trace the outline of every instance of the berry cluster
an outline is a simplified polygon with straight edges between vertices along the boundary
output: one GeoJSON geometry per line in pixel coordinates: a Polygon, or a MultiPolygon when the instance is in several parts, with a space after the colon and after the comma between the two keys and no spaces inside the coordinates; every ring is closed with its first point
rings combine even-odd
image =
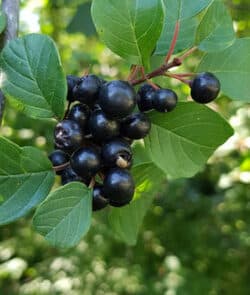
{"type": "MultiPolygon", "coordinates": [[[[67,76],[68,92],[67,99],[70,104],[63,120],[56,125],[54,133],[56,150],[51,153],[49,157],[57,174],[61,176],[61,180],[63,185],[73,181],[79,181],[93,187],[93,210],[99,210],[109,205],[116,207],[127,205],[133,198],[135,187],[133,179],[129,171],[132,165],[133,158],[131,144],[134,140],[141,139],[148,135],[152,124],[144,112],[154,110],[161,112],[170,112],[175,108],[178,100],[176,93],[169,89],[163,89],[147,83],[143,84],[136,93],[133,87],[127,82],[118,80],[107,82],[94,75],[86,75],[81,78],[73,76],[67,76]],[[137,105],[139,111],[133,112],[137,105]]],[[[193,99],[201,103],[206,103],[214,99],[218,94],[220,87],[219,82],[216,77],[209,73],[202,73],[193,80],[191,87],[191,94],[193,99]]]]}

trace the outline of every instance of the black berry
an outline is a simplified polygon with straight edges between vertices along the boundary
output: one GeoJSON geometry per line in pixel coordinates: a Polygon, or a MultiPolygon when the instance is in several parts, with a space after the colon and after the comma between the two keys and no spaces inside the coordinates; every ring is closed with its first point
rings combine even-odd
{"type": "Polygon", "coordinates": [[[83,134],[79,124],[71,120],[63,120],[56,125],[54,133],[55,141],[55,143],[58,148],[63,150],[70,151],[74,150],[80,146],[81,146],[83,138],[83,134]]]}
{"type": "Polygon", "coordinates": [[[70,160],[72,168],[79,176],[86,177],[92,177],[100,170],[101,166],[101,161],[100,156],[96,149],[95,149],[91,147],[84,147],[86,148],[81,148],[76,151],[71,157],[71,160],[70,160]]]}
{"type": "Polygon", "coordinates": [[[61,179],[62,185],[64,185],[68,183],[76,181],[79,182],[83,182],[83,179],[75,173],[71,167],[69,167],[61,171],[61,179]]]}
{"type": "Polygon", "coordinates": [[[128,204],[132,199],[134,194],[135,186],[133,179],[130,173],[126,170],[116,168],[109,170],[104,180],[103,188],[104,196],[110,200],[110,204],[113,206],[118,207],[128,204]]]}
{"type": "Polygon", "coordinates": [[[149,84],[143,84],[139,90],[138,93],[137,100],[137,104],[140,111],[143,112],[149,111],[153,109],[153,102],[155,94],[155,89],[149,84]]]}
{"type": "Polygon", "coordinates": [[[92,135],[94,140],[97,141],[102,141],[107,140],[113,137],[115,137],[119,135],[119,123],[116,121],[108,118],[104,112],[100,110],[98,110],[93,112],[90,118],[89,123],[89,130],[92,135]]]}
{"type": "Polygon", "coordinates": [[[175,92],[169,89],[160,89],[156,90],[153,102],[154,109],[160,112],[169,112],[173,110],[176,107],[178,98],[175,92]]]}
{"type": "Polygon", "coordinates": [[[128,82],[116,80],[105,84],[102,86],[99,95],[99,103],[103,111],[111,118],[120,119],[125,117],[131,113],[135,107],[136,103],[136,94],[133,88],[128,82]]]}
{"type": "Polygon", "coordinates": [[[132,162],[132,151],[130,146],[129,143],[124,140],[118,138],[110,141],[105,144],[102,149],[101,156],[102,154],[102,160],[105,167],[116,167],[118,166],[122,168],[128,168],[131,166],[132,162]]]}
{"type": "Polygon", "coordinates": [[[192,97],[196,102],[205,104],[210,102],[214,100],[218,95],[220,91],[220,83],[216,76],[213,74],[208,72],[204,72],[196,76],[193,81],[191,87],[191,95],[192,97]]]}
{"type": "Polygon", "coordinates": [[[92,206],[93,211],[95,211],[100,210],[104,208],[108,205],[109,201],[105,198],[103,196],[103,186],[96,183],[93,189],[93,193],[92,206]]]}
{"type": "Polygon", "coordinates": [[[78,123],[83,130],[86,126],[90,115],[90,111],[88,107],[86,105],[82,104],[75,104],[71,109],[68,115],[68,119],[69,119],[78,123]]]}
{"type": "Polygon", "coordinates": [[[67,78],[67,85],[68,89],[67,96],[67,100],[71,102],[75,100],[74,97],[73,93],[73,89],[79,80],[79,78],[75,76],[71,75],[68,75],[67,78]]]}
{"type": "Polygon", "coordinates": [[[151,128],[151,123],[149,119],[147,118],[145,114],[141,113],[136,113],[129,116],[122,122],[121,127],[121,134],[125,137],[127,137],[133,139],[139,139],[143,138],[148,135],[151,128]]]}
{"type": "Polygon", "coordinates": [[[95,102],[98,98],[99,91],[102,84],[101,80],[95,75],[87,75],[83,77],[82,77],[75,86],[73,90],[73,92],[75,99],[83,103],[88,105],[93,106],[95,102]]]}
{"type": "MultiPolygon", "coordinates": [[[[60,150],[56,150],[52,152],[49,156],[49,158],[51,162],[54,167],[60,166],[66,164],[68,161],[69,163],[69,155],[63,151],[60,150]]],[[[57,174],[61,174],[61,171],[58,171],[57,174]]]]}

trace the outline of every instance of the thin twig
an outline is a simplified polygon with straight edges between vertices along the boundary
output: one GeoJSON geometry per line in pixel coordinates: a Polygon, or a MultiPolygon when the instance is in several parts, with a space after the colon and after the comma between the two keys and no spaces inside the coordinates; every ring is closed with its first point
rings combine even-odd
{"type": "Polygon", "coordinates": [[[53,170],[56,172],[62,171],[70,166],[70,162],[65,162],[67,163],[57,166],[53,166],[53,170]]]}
{"type": "Polygon", "coordinates": [[[184,60],[185,59],[197,50],[199,48],[196,46],[194,47],[193,47],[187,51],[180,57],[179,58],[179,59],[182,63],[184,60]]]}
{"type": "Polygon", "coordinates": [[[177,74],[169,73],[171,72],[166,72],[164,75],[168,77],[170,77],[178,80],[181,81],[181,82],[186,84],[190,86],[191,85],[191,81],[189,80],[187,80],[177,74]]]}
{"type": "Polygon", "coordinates": [[[165,75],[165,72],[172,68],[177,67],[181,65],[185,59],[198,49],[197,47],[193,47],[182,55],[182,56],[174,58],[171,62],[167,63],[167,64],[165,63],[158,68],[151,72],[147,74],[145,74],[145,77],[142,77],[138,79],[130,81],[131,85],[137,85],[143,83],[143,82],[153,78],[156,77],[160,76],[165,75]]]}
{"type": "Polygon", "coordinates": [[[135,85],[140,84],[147,80],[151,79],[155,77],[163,75],[165,72],[171,68],[176,67],[181,65],[181,63],[178,58],[174,58],[173,61],[167,64],[164,64],[162,65],[158,68],[151,72],[145,75],[146,76],[132,81],[130,81],[131,85],[135,85]]]}
{"type": "Polygon", "coordinates": [[[169,61],[171,57],[174,52],[175,47],[177,42],[178,37],[180,28],[180,23],[181,22],[177,21],[175,27],[173,38],[171,42],[170,47],[165,59],[165,63],[166,65],[169,61]]]}

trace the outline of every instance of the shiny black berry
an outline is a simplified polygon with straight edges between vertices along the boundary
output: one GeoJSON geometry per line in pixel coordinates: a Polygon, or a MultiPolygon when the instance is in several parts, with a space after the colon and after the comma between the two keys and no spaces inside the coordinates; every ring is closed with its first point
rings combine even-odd
{"type": "Polygon", "coordinates": [[[149,111],[153,109],[153,102],[155,94],[155,90],[151,85],[146,83],[142,85],[138,92],[137,100],[137,104],[140,111],[143,112],[149,111]]]}
{"type": "Polygon", "coordinates": [[[122,122],[121,127],[121,135],[128,138],[135,139],[141,139],[148,135],[150,131],[151,127],[151,123],[149,119],[147,118],[145,114],[141,113],[136,113],[129,116],[122,122]]]}
{"type": "Polygon", "coordinates": [[[67,75],[67,85],[68,89],[67,96],[67,100],[71,102],[75,100],[73,93],[73,89],[78,82],[79,80],[79,78],[75,76],[71,75],[67,75]]]}
{"type": "Polygon", "coordinates": [[[111,205],[117,207],[123,206],[127,204],[132,200],[134,193],[135,189],[135,185],[132,177],[130,173],[126,170],[125,170],[118,168],[114,168],[109,171],[106,175],[103,185],[103,192],[105,197],[109,199],[111,205]]]}
{"type": "Polygon", "coordinates": [[[72,169],[80,176],[85,177],[91,177],[93,176],[100,170],[101,166],[101,161],[100,156],[97,150],[91,147],[84,147],[86,148],[81,148],[74,152],[72,156],[70,161],[72,169]]]}
{"type": "Polygon", "coordinates": [[[193,81],[191,87],[191,95],[194,100],[199,103],[205,104],[210,102],[214,100],[218,95],[220,91],[220,83],[216,76],[213,74],[208,72],[204,72],[196,76],[193,81]]]}
{"type": "Polygon", "coordinates": [[[95,184],[94,189],[93,187],[93,192],[92,207],[93,211],[101,210],[101,209],[105,208],[108,204],[109,203],[108,199],[104,198],[103,195],[103,186],[99,184],[95,184]]]}
{"type": "Polygon", "coordinates": [[[76,181],[79,182],[83,182],[83,179],[75,173],[71,167],[69,167],[67,168],[62,171],[61,172],[61,181],[62,185],[64,185],[68,183],[76,181]]]}
{"type": "Polygon", "coordinates": [[[105,84],[102,86],[99,95],[99,103],[102,109],[110,118],[119,119],[124,118],[132,112],[135,107],[136,103],[136,94],[133,88],[128,82],[116,80],[105,84]]]}
{"type": "Polygon", "coordinates": [[[86,75],[79,80],[75,87],[74,86],[73,92],[75,99],[81,102],[90,106],[93,106],[98,98],[99,91],[102,84],[101,80],[95,75],[86,75]]]}
{"type": "Polygon", "coordinates": [[[55,145],[60,149],[67,151],[71,151],[76,149],[80,147],[82,143],[83,137],[82,129],[80,127],[77,123],[71,120],[63,120],[56,125],[54,133],[55,141],[55,145]]]}
{"type": "Polygon", "coordinates": [[[78,123],[82,129],[85,129],[86,126],[90,115],[90,111],[88,107],[89,106],[87,106],[83,104],[75,104],[71,109],[68,115],[68,119],[69,119],[78,123]]]}
{"type": "Polygon", "coordinates": [[[124,140],[117,138],[119,139],[115,139],[108,142],[103,146],[101,154],[103,163],[105,167],[117,167],[117,166],[121,168],[130,168],[132,164],[132,151],[130,146],[129,143],[124,140]]]}
{"type": "Polygon", "coordinates": [[[160,112],[169,112],[173,110],[176,107],[178,99],[177,94],[173,91],[169,89],[158,89],[157,91],[156,89],[155,96],[153,102],[154,109],[160,112]]]}
{"type": "Polygon", "coordinates": [[[103,141],[115,137],[119,135],[119,131],[120,123],[115,120],[109,119],[103,111],[99,110],[93,112],[89,120],[89,130],[92,135],[94,140],[102,142],[103,141]]]}
{"type": "MultiPolygon", "coordinates": [[[[60,166],[66,164],[68,161],[69,163],[69,155],[63,151],[60,150],[56,150],[52,152],[49,156],[49,158],[51,162],[54,167],[60,166]]],[[[61,171],[58,171],[57,174],[61,174],[61,171]]]]}

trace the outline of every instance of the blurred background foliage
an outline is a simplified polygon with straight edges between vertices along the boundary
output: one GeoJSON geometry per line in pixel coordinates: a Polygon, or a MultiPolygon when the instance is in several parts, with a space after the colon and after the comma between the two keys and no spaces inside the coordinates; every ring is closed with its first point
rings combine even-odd
{"type": "MultiPolygon", "coordinates": [[[[109,228],[106,212],[95,214],[92,227],[88,235],[76,248],[66,251],[52,248],[31,228],[31,215],[26,218],[0,229],[0,295],[55,295],[59,294],[76,295],[185,295],[218,294],[250,295],[250,113],[249,105],[231,101],[226,97],[221,97],[212,107],[228,119],[235,130],[235,135],[216,152],[202,172],[190,179],[181,179],[164,183],[158,192],[154,203],[146,217],[136,247],[128,247],[116,239],[109,228]]],[[[41,32],[50,35],[57,43],[66,73],[80,75],[88,69],[106,79],[120,78],[125,80],[130,66],[113,54],[98,40],[90,16],[90,1],[76,0],[22,0],[21,5],[21,18],[20,33],[41,32]]],[[[53,149],[53,127],[55,122],[33,120],[24,116],[7,104],[1,134],[22,145],[31,145],[36,146],[48,152],[53,149]]],[[[250,5],[249,0],[226,1],[231,13],[239,36],[250,36],[250,5]]],[[[178,91],[181,99],[185,100],[188,95],[188,89],[173,80],[172,84],[178,91]]],[[[192,70],[198,63],[198,57],[192,57],[185,65],[187,71],[192,70]]]]}

